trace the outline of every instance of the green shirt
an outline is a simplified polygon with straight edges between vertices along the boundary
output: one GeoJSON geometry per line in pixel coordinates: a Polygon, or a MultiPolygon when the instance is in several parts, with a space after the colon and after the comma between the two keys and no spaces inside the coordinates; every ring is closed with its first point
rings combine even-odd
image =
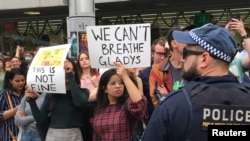
{"type": "Polygon", "coordinates": [[[88,105],[87,104],[89,95],[89,93],[87,89],[81,89],[75,81],[74,77],[71,73],[66,75],[69,81],[71,89],[65,94],[47,94],[45,98],[44,102],[41,108],[41,110],[39,110],[35,102],[30,102],[31,109],[34,117],[37,122],[41,124],[45,121],[50,113],[51,117],[50,127],[59,129],[74,128],[81,127],[83,124],[83,113],[83,108],[88,105]],[[52,111],[48,110],[49,105],[52,98],[52,95],[55,95],[55,105],[52,111]]]}
{"type": "Polygon", "coordinates": [[[5,75],[5,71],[1,71],[0,74],[0,90],[4,89],[3,88],[5,75]]]}
{"type": "Polygon", "coordinates": [[[243,68],[242,63],[243,58],[241,57],[234,59],[230,64],[229,71],[237,78],[240,83],[244,82],[243,81],[243,78],[244,74],[247,70],[243,68]]]}

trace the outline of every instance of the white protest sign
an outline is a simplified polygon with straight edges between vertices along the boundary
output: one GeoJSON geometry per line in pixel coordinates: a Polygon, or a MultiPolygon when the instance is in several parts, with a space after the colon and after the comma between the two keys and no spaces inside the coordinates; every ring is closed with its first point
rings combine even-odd
{"type": "Polygon", "coordinates": [[[150,66],[151,58],[151,31],[150,24],[127,24],[125,25],[117,25],[95,26],[87,26],[86,29],[87,33],[88,47],[90,58],[91,67],[96,68],[111,68],[115,67],[113,62],[120,62],[128,68],[142,67],[146,67],[150,66]]]}
{"type": "Polygon", "coordinates": [[[55,93],[66,94],[65,81],[64,60],[65,60],[70,47],[70,44],[65,44],[63,45],[54,46],[48,47],[40,48],[36,54],[29,68],[27,76],[27,85],[32,89],[37,92],[55,93]]]}

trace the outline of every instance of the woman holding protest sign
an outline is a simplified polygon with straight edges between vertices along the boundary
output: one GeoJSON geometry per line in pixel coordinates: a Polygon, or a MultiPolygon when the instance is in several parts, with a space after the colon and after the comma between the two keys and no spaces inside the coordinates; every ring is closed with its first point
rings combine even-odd
{"type": "Polygon", "coordinates": [[[93,141],[108,140],[122,140],[127,141],[131,140],[131,137],[135,137],[134,135],[138,133],[135,126],[139,126],[139,121],[142,120],[146,113],[147,100],[145,96],[141,93],[137,86],[136,82],[131,79],[125,67],[121,64],[117,62],[116,64],[116,69],[110,69],[104,72],[101,76],[97,93],[97,98],[96,105],[93,117],[91,120],[93,127],[93,141]]]}
{"type": "Polygon", "coordinates": [[[26,89],[25,93],[25,97],[29,99],[28,101],[30,105],[33,115],[38,124],[43,124],[48,118],[50,116],[49,128],[46,135],[46,141],[52,141],[56,140],[65,141],[83,141],[85,134],[82,136],[80,128],[84,126],[83,119],[84,113],[83,108],[87,105],[89,94],[88,89],[80,89],[80,83],[79,74],[75,62],[71,59],[67,58],[64,63],[65,76],[66,76],[65,80],[66,94],[46,94],[44,101],[40,110],[35,102],[35,100],[39,95],[34,91],[30,89],[26,89]]]}

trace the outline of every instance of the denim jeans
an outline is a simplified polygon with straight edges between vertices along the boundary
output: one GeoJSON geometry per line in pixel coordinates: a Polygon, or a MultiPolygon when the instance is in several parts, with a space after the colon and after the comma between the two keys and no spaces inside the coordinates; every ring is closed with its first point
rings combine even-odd
{"type": "Polygon", "coordinates": [[[41,139],[38,133],[36,133],[28,129],[23,129],[22,138],[21,136],[21,141],[41,141],[41,139]]]}

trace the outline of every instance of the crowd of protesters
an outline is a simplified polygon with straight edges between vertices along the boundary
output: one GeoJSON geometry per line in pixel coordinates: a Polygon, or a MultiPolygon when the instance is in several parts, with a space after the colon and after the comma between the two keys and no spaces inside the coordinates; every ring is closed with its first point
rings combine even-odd
{"type": "MultiPolygon", "coordinates": [[[[14,55],[0,55],[0,141],[13,141],[17,138],[19,133],[22,132],[21,141],[54,141],[58,140],[63,141],[126,141],[138,139],[139,140],[183,140],[189,137],[190,126],[188,121],[189,115],[188,103],[183,102],[183,95],[182,90],[193,81],[201,82],[201,79],[208,80],[207,85],[214,81],[221,80],[221,84],[214,82],[217,85],[224,86],[229,81],[234,91],[238,91],[239,86],[249,82],[249,74],[245,73],[250,69],[250,41],[242,20],[232,19],[225,27],[209,24],[199,27],[192,25],[184,28],[178,27],[170,29],[166,35],[160,37],[153,42],[151,48],[152,66],[145,68],[127,68],[119,62],[114,62],[115,68],[108,69],[101,73],[96,69],[91,67],[89,54],[88,51],[81,51],[78,55],[75,61],[67,57],[64,62],[66,95],[61,94],[39,93],[27,87],[26,86],[26,76],[31,62],[35,55],[37,50],[31,51],[26,51],[22,46],[17,46],[14,55]],[[235,58],[238,46],[235,40],[234,31],[242,37],[241,45],[246,53],[246,55],[235,58]],[[49,119],[49,128],[45,136],[41,137],[36,127],[37,124],[42,124],[49,119]],[[178,122],[182,123],[183,127],[179,127],[178,122]],[[183,111],[183,113],[178,113],[178,110],[183,111]],[[185,118],[185,124],[184,122],[180,119],[185,118]]],[[[192,137],[196,140],[206,141],[207,132],[201,132],[197,125],[191,125],[196,128],[192,131],[192,137]],[[194,135],[199,133],[199,137],[194,135]]],[[[228,99],[234,104],[239,104],[236,97],[230,94],[228,99]]],[[[242,106],[248,106],[244,102],[250,98],[242,93],[242,106]]],[[[211,104],[211,101],[205,101],[205,104],[211,104]]],[[[200,99],[199,104],[204,104],[200,99]]],[[[219,102],[213,104],[220,104],[226,106],[219,102]]],[[[245,93],[250,92],[247,88],[245,93]]],[[[227,99],[220,98],[222,101],[227,99]]]]}

